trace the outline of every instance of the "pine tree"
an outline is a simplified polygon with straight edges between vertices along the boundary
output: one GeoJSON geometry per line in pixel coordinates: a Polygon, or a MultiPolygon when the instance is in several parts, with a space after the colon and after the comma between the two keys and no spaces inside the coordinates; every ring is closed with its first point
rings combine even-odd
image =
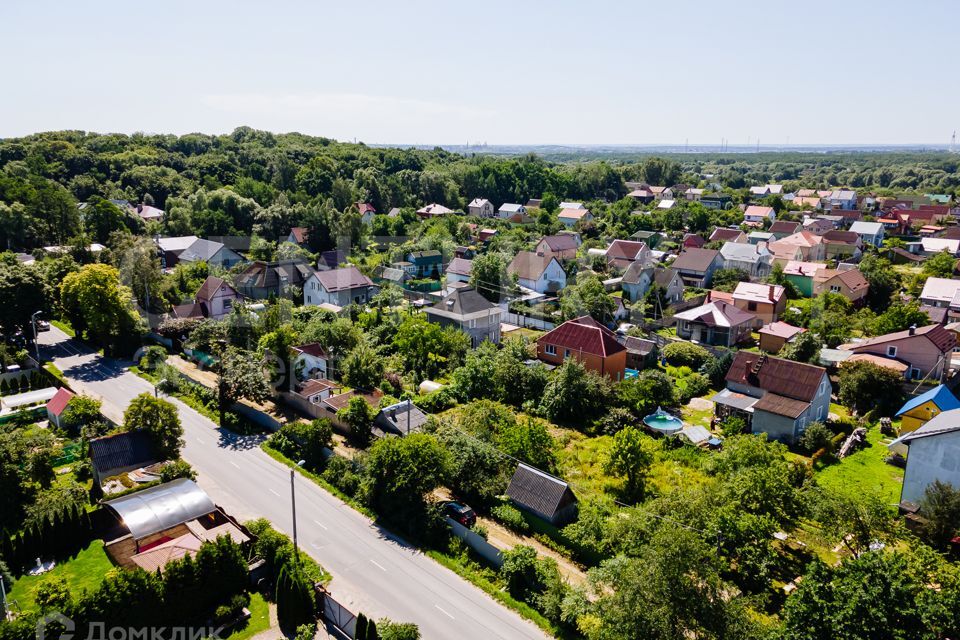
{"type": "Polygon", "coordinates": [[[368,619],[366,617],[363,613],[358,613],[356,623],[354,637],[357,640],[366,640],[367,636],[368,619]]]}

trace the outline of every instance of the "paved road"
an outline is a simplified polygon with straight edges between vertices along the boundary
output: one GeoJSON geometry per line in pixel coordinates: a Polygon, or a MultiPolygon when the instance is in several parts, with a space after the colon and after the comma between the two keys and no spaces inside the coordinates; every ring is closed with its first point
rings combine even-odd
{"type": "MultiPolygon", "coordinates": [[[[539,629],[437,563],[395,539],[360,514],[314,484],[297,475],[296,482],[299,541],[302,548],[335,576],[329,588],[336,598],[355,612],[417,623],[426,639],[545,638],[539,629]]],[[[262,436],[238,436],[218,428],[214,423],[175,399],[185,431],[186,444],[182,455],[199,471],[199,483],[219,505],[242,520],[265,516],[281,531],[291,534],[289,470],[258,449],[262,436]]],[[[122,368],[124,363],[99,356],[53,327],[41,335],[42,355],[52,360],[78,390],[103,399],[104,414],[119,422],[123,410],[134,396],[154,389],[149,383],[122,368]]]]}

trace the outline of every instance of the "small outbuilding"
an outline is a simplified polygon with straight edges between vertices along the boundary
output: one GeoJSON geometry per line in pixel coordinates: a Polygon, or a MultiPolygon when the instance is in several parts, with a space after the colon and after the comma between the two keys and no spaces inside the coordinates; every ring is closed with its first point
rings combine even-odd
{"type": "Polygon", "coordinates": [[[516,506],[558,526],[568,523],[576,519],[577,509],[577,499],[570,487],[565,481],[525,464],[521,463],[512,477],[507,490],[507,495],[516,506]]]}

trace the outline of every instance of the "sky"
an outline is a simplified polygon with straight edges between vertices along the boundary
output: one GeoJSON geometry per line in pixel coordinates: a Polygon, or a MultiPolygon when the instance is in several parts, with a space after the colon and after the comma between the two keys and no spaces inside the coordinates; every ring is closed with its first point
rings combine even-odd
{"type": "Polygon", "coordinates": [[[428,2],[240,0],[88,1],[1,0],[0,7],[0,57],[4,66],[0,97],[0,138],[67,128],[101,132],[224,133],[242,125],[278,132],[292,131],[375,144],[720,144],[840,144],[946,144],[960,124],[960,89],[955,42],[960,6],[956,0],[710,1],[495,0],[428,2]]]}

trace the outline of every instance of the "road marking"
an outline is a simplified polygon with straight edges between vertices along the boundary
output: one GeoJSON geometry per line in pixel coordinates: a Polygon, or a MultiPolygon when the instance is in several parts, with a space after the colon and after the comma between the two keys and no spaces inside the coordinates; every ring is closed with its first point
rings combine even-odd
{"type": "Polygon", "coordinates": [[[205,444],[205,441],[199,438],[195,438],[196,442],[202,445],[205,444]]]}
{"type": "Polygon", "coordinates": [[[240,469],[240,467],[238,464],[231,460],[229,463],[230,464],[235,467],[235,468],[240,469]]]}
{"type": "Polygon", "coordinates": [[[380,569],[385,572],[387,571],[384,567],[375,561],[371,559],[369,561],[373,564],[380,569]]]}
{"type": "Polygon", "coordinates": [[[316,520],[314,520],[315,524],[321,527],[322,529],[327,530],[328,530],[328,527],[327,527],[323,524],[320,522],[316,520]]]}
{"type": "Polygon", "coordinates": [[[439,605],[435,604],[435,608],[437,609],[447,616],[451,619],[456,619],[452,615],[441,607],[439,605]]]}
{"type": "Polygon", "coordinates": [[[270,489],[271,492],[275,495],[279,497],[281,497],[281,494],[275,490],[274,489],[270,489]]]}

